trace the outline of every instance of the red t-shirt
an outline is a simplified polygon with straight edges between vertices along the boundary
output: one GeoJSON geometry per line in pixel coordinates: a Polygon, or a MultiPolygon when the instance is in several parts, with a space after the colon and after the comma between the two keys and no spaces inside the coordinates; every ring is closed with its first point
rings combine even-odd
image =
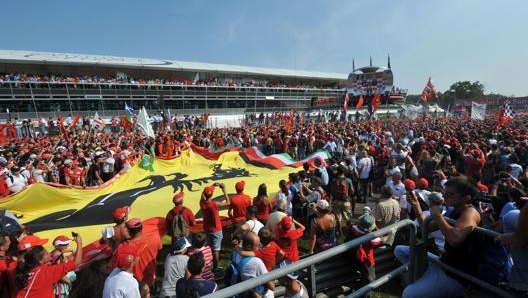
{"type": "Polygon", "coordinates": [[[0,260],[0,298],[6,298],[15,297],[17,292],[15,280],[16,272],[17,262],[13,261],[4,258],[0,260]]]}
{"type": "Polygon", "coordinates": [[[139,259],[133,268],[133,276],[139,281],[144,281],[147,285],[152,286],[154,283],[156,275],[156,260],[158,252],[162,247],[161,240],[153,238],[145,239],[129,240],[119,245],[109,264],[110,268],[115,268],[116,264],[115,256],[118,254],[119,250],[124,248],[127,246],[138,253],[139,259]]]}
{"type": "Polygon", "coordinates": [[[212,233],[222,231],[222,227],[218,211],[218,207],[215,201],[211,200],[200,200],[200,207],[202,211],[204,231],[212,233]]]}
{"type": "Polygon", "coordinates": [[[291,230],[285,231],[278,224],[276,228],[276,233],[277,243],[282,250],[283,250],[285,255],[284,258],[293,262],[299,260],[299,255],[297,243],[297,239],[302,238],[304,231],[299,228],[291,230]]]}
{"type": "Polygon", "coordinates": [[[259,249],[255,252],[255,255],[262,260],[266,267],[268,271],[271,271],[276,264],[277,264],[277,256],[281,249],[278,244],[274,241],[272,241],[265,246],[259,249]]]}
{"type": "Polygon", "coordinates": [[[168,235],[172,235],[172,224],[175,214],[179,214],[183,208],[183,218],[187,221],[187,222],[190,228],[191,227],[195,225],[195,217],[193,213],[190,208],[185,208],[181,205],[177,205],[179,206],[175,206],[172,210],[167,213],[165,220],[165,224],[168,235]]]}
{"type": "Polygon", "coordinates": [[[54,265],[41,265],[33,269],[25,287],[18,292],[17,297],[20,298],[29,298],[33,297],[38,298],[54,298],[53,285],[59,281],[67,272],[72,271],[76,268],[75,262],[71,261],[54,265]]]}
{"type": "Polygon", "coordinates": [[[234,223],[244,221],[246,220],[246,208],[250,206],[251,204],[251,198],[247,195],[242,193],[240,194],[236,194],[231,196],[230,201],[231,202],[230,207],[232,210],[232,215],[233,215],[232,219],[234,223]]]}

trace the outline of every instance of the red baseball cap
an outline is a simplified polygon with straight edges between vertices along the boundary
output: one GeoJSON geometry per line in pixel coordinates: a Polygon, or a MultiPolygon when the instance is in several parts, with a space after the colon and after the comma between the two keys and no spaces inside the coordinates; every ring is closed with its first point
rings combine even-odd
{"type": "Polygon", "coordinates": [[[122,246],[121,248],[117,250],[116,255],[116,267],[120,269],[125,269],[130,267],[136,259],[138,257],[137,252],[128,246],[122,246]]]}
{"type": "Polygon", "coordinates": [[[424,178],[420,178],[418,181],[418,186],[420,186],[426,188],[430,185],[429,184],[428,180],[424,178]]]}
{"type": "Polygon", "coordinates": [[[183,201],[184,196],[184,192],[182,191],[174,195],[173,199],[173,203],[178,204],[182,203],[183,201]]]}
{"type": "Polygon", "coordinates": [[[215,189],[215,187],[216,186],[213,185],[205,187],[203,192],[205,196],[209,197],[212,196],[213,193],[215,189]]]}
{"type": "Polygon", "coordinates": [[[121,220],[126,217],[129,213],[130,211],[130,207],[128,206],[123,206],[123,207],[115,209],[113,213],[112,214],[112,218],[113,216],[114,220],[121,220]]]}
{"type": "Polygon", "coordinates": [[[293,222],[291,217],[287,216],[286,216],[282,218],[280,225],[283,230],[287,230],[291,229],[291,227],[293,222]]]}
{"type": "Polygon", "coordinates": [[[64,235],[60,235],[55,238],[52,243],[54,244],[52,245],[56,247],[62,245],[67,245],[73,240],[64,235]]]}
{"type": "Polygon", "coordinates": [[[19,241],[18,248],[20,251],[29,249],[33,247],[40,246],[46,244],[48,241],[48,239],[42,239],[36,236],[32,235],[27,235],[19,241]]]}
{"type": "Polygon", "coordinates": [[[416,187],[416,185],[414,181],[410,179],[405,179],[404,182],[405,188],[410,190],[414,190],[416,187]]]}
{"type": "Polygon", "coordinates": [[[235,184],[235,188],[237,192],[243,191],[245,186],[245,181],[240,181],[235,184]]]}

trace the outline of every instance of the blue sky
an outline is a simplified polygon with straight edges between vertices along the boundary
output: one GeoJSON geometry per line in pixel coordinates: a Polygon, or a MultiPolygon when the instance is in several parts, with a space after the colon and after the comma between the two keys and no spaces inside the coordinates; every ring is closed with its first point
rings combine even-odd
{"type": "Polygon", "coordinates": [[[161,0],[139,1],[135,0],[45,1],[16,0],[2,3],[2,35],[0,42],[0,49],[63,52],[163,59],[347,73],[351,71],[353,58],[357,67],[368,65],[370,55],[375,65],[385,66],[389,52],[396,85],[416,94],[421,91],[430,75],[439,91],[446,91],[453,82],[466,80],[483,82],[487,92],[521,96],[528,95],[528,80],[525,73],[528,68],[528,1],[524,0],[248,0],[161,0]]]}

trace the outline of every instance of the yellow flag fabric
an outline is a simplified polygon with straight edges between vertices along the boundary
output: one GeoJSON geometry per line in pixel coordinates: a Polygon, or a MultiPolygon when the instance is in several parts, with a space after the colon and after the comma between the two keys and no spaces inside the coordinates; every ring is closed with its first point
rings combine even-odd
{"type": "MultiPolygon", "coordinates": [[[[245,162],[239,152],[225,152],[216,160],[209,160],[191,150],[183,152],[180,157],[170,160],[155,159],[153,173],[136,165],[127,173],[121,175],[108,185],[97,189],[88,189],[62,188],[40,183],[32,185],[21,192],[0,203],[0,209],[7,209],[23,216],[20,220],[40,237],[52,239],[59,235],[70,235],[72,231],[80,233],[83,238],[85,245],[101,238],[101,228],[113,225],[112,214],[114,209],[127,205],[132,208],[128,218],[137,217],[143,220],[156,217],[164,217],[173,206],[172,199],[173,195],[181,190],[185,192],[184,205],[194,211],[199,218],[199,201],[203,188],[215,182],[223,182],[229,194],[235,194],[235,183],[241,180],[246,181],[245,193],[253,197],[257,194],[258,186],[262,183],[266,183],[270,198],[279,190],[278,183],[281,179],[288,180],[288,173],[300,171],[299,167],[287,166],[278,169],[256,166],[245,162]]],[[[221,197],[221,190],[216,190],[214,196],[221,197]]],[[[227,215],[224,209],[220,214],[227,215]]]]}

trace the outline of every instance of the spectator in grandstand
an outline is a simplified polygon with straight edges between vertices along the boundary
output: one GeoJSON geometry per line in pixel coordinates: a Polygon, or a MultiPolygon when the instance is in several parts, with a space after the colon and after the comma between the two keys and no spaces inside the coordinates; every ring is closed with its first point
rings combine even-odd
{"type": "Polygon", "coordinates": [[[206,280],[202,278],[202,272],[205,265],[205,261],[202,253],[197,253],[189,257],[187,264],[187,270],[191,276],[187,278],[180,278],[176,285],[176,297],[198,297],[213,293],[217,290],[218,286],[214,281],[206,280]]]}
{"type": "MultiPolygon", "coordinates": [[[[328,249],[334,247],[337,243],[336,229],[337,221],[335,216],[330,209],[330,206],[328,202],[324,200],[320,200],[310,207],[316,209],[317,217],[312,219],[310,223],[311,226],[309,240],[309,254],[317,253],[328,249]]],[[[344,226],[342,230],[347,229],[344,226]]]]}
{"type": "Polygon", "coordinates": [[[169,297],[173,298],[176,297],[176,285],[179,279],[184,278],[185,276],[187,265],[189,258],[186,254],[187,250],[191,246],[185,237],[181,237],[173,241],[171,252],[167,256],[164,263],[164,274],[160,293],[160,297],[169,297]]]}
{"type": "Polygon", "coordinates": [[[220,257],[221,244],[223,239],[222,226],[219,215],[218,210],[221,207],[226,207],[230,205],[230,199],[226,191],[224,184],[216,183],[215,184],[205,187],[202,193],[200,203],[200,210],[201,208],[204,224],[204,230],[207,234],[209,246],[213,249],[213,270],[217,270],[220,257]],[[213,195],[216,186],[219,186],[222,190],[225,201],[219,202],[214,200],[213,195]]]}
{"type": "MultiPolygon", "coordinates": [[[[471,202],[476,194],[475,186],[469,181],[467,177],[456,177],[446,181],[444,196],[447,205],[453,207],[454,211],[449,216],[457,221],[453,226],[448,223],[442,215],[442,211],[439,207],[431,209],[432,225],[440,229],[446,240],[444,248],[446,252],[441,256],[441,261],[467,274],[475,275],[477,271],[477,261],[474,254],[470,252],[468,246],[469,236],[481,220],[480,215],[472,206],[471,202]]],[[[426,270],[421,277],[404,289],[402,297],[450,297],[463,296],[466,288],[466,282],[452,275],[433,263],[429,262],[426,270]]],[[[410,259],[409,251],[409,247],[400,245],[395,248],[395,256],[402,262],[406,262],[410,259]]]]}
{"type": "Polygon", "coordinates": [[[236,194],[230,197],[230,204],[228,210],[228,214],[236,228],[239,227],[243,224],[246,219],[246,209],[252,204],[251,197],[244,193],[245,183],[244,181],[238,181],[235,185],[236,194]]]}

